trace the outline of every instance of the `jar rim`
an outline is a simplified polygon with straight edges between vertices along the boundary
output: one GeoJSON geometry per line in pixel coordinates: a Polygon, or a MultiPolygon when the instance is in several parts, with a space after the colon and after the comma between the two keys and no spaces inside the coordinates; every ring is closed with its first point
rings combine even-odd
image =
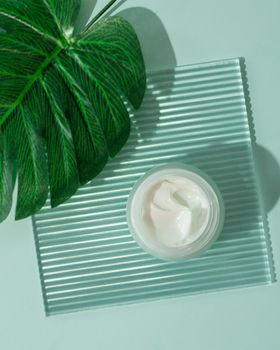
{"type": "Polygon", "coordinates": [[[169,163],[169,164],[155,167],[146,172],[136,183],[133,187],[130,193],[127,204],[127,220],[130,231],[137,243],[146,251],[152,255],[165,260],[177,260],[191,258],[199,255],[209,248],[217,239],[222,229],[224,221],[224,205],[221,193],[213,180],[205,173],[195,166],[178,163],[169,163]],[[146,242],[141,233],[134,216],[136,203],[139,190],[153,178],[158,179],[158,176],[180,176],[192,181],[203,190],[209,202],[209,216],[207,224],[202,233],[192,242],[187,243],[178,247],[159,247],[158,245],[146,242]]]}

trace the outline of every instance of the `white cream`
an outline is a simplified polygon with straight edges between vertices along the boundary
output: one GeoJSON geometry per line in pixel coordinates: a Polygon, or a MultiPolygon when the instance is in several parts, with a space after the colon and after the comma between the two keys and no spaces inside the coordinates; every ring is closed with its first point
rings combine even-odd
{"type": "Polygon", "coordinates": [[[129,196],[127,207],[127,220],[130,231],[135,239],[142,248],[151,254],[159,258],[177,260],[197,256],[210,247],[219,235],[223,226],[224,216],[224,207],[220,192],[217,187],[209,177],[200,170],[191,166],[172,164],[155,168],[146,173],[135,185],[129,196]]]}
{"type": "Polygon", "coordinates": [[[182,177],[176,176],[167,176],[158,182],[152,187],[147,195],[143,199],[142,206],[146,215],[147,223],[154,232],[158,241],[169,247],[176,247],[190,243],[197,239],[202,234],[209,219],[209,215],[210,205],[205,193],[199,186],[192,181],[182,177]]]}

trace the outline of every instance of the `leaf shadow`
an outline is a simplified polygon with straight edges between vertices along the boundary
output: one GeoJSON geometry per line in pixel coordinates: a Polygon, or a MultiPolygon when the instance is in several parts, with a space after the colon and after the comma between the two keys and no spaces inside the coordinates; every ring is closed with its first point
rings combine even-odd
{"type": "MultiPolygon", "coordinates": [[[[145,135],[147,122],[151,131],[155,130],[160,117],[160,102],[159,97],[164,95],[169,96],[174,84],[174,68],[176,65],[176,59],[174,51],[166,29],[158,16],[150,10],[139,7],[134,7],[116,13],[116,15],[123,17],[132,24],[136,32],[140,42],[145,62],[147,73],[147,88],[142,105],[137,112],[131,114],[132,129],[130,137],[127,143],[118,155],[108,163],[104,170],[97,179],[99,184],[112,176],[121,169],[134,157],[138,146],[147,140],[145,139],[151,135],[145,135]],[[162,83],[161,73],[155,74],[154,72],[165,70],[168,75],[168,82],[164,86],[163,90],[162,83]]],[[[94,178],[92,184],[94,185],[96,180],[94,178]]]]}
{"type": "Polygon", "coordinates": [[[137,34],[141,44],[146,66],[148,72],[158,70],[176,67],[176,59],[174,50],[166,29],[165,28],[160,18],[152,11],[141,7],[132,7],[134,8],[125,9],[115,14],[122,17],[132,24],[137,34]]]}
{"type": "Polygon", "coordinates": [[[85,26],[89,20],[96,6],[97,2],[97,0],[82,0],[81,5],[80,11],[76,22],[75,29],[75,33],[79,33],[85,26]]]}

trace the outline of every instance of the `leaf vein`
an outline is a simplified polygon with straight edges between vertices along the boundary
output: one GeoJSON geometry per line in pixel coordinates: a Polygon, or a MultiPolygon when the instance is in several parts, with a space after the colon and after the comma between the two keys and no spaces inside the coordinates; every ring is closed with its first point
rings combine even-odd
{"type": "Polygon", "coordinates": [[[0,15],[2,15],[22,24],[23,25],[30,28],[31,29],[36,32],[40,35],[56,43],[58,46],[63,47],[61,43],[57,39],[50,35],[43,32],[29,23],[17,17],[6,12],[0,11],[0,15]]]}

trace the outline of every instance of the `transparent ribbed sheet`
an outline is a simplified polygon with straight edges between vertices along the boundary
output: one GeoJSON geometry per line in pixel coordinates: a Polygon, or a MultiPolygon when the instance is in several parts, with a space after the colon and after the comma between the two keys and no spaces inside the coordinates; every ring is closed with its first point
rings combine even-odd
{"type": "Polygon", "coordinates": [[[46,314],[51,315],[94,308],[166,298],[254,285],[269,284],[275,280],[270,243],[266,219],[260,198],[253,151],[255,142],[248,95],[244,61],[239,58],[208,63],[184,66],[169,70],[150,73],[148,77],[148,88],[142,108],[132,117],[132,131],[129,141],[116,158],[109,163],[101,174],[89,184],[81,188],[71,200],[55,209],[50,209],[49,202],[33,219],[35,239],[46,314]],[[126,219],[126,203],[131,189],[137,180],[148,170],[155,166],[165,164],[172,161],[195,165],[210,175],[216,182],[222,192],[226,209],[225,225],[219,240],[203,256],[186,261],[174,262],[161,261],[144,252],[134,241],[128,229],[126,219]]]}

